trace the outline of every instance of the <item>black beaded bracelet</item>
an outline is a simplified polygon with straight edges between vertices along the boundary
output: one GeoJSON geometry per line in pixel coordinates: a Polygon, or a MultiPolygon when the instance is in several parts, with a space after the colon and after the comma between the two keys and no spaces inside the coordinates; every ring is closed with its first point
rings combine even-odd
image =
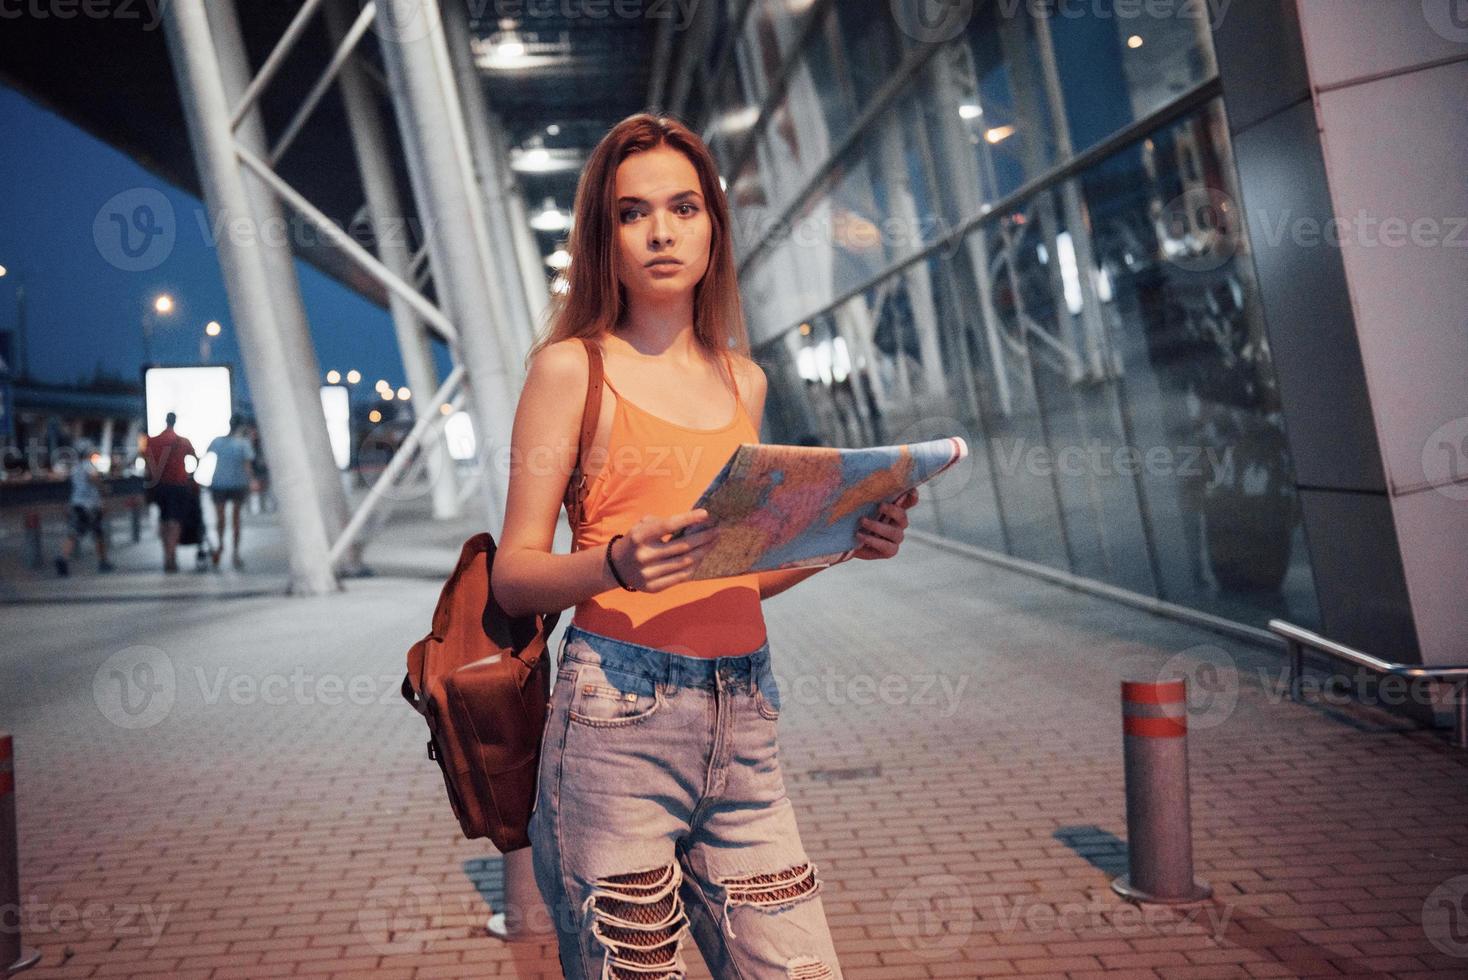
{"type": "Polygon", "coordinates": [[[612,560],[612,556],[611,552],[612,546],[616,541],[624,536],[623,534],[616,534],[609,540],[606,550],[606,561],[611,570],[614,577],[623,590],[635,592],[639,590],[627,584],[616,568],[612,560]]]}

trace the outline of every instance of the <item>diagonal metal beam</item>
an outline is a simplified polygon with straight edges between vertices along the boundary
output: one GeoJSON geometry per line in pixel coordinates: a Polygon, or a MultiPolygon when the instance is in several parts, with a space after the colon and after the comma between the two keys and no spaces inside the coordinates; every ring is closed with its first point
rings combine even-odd
{"type": "Polygon", "coordinates": [[[410,285],[393,273],[347,233],[274,172],[267,164],[236,141],[236,152],[241,162],[260,177],[285,203],[299,213],[385,287],[399,294],[452,346],[457,346],[459,334],[453,324],[443,312],[410,285]]]}
{"type": "Polygon", "coordinates": [[[361,11],[321,76],[306,96],[302,104],[269,154],[269,162],[273,167],[283,157],[322,99],[334,83],[342,67],[353,54],[358,43],[372,24],[375,16],[375,2],[369,2],[361,11]]]}
{"type": "Polygon", "coordinates": [[[306,0],[270,54],[259,72],[250,83],[241,97],[239,104],[233,111],[229,126],[232,131],[238,128],[242,120],[281,67],[286,59],[309,25],[310,20],[323,0],[306,0]]]}
{"type": "Polygon", "coordinates": [[[459,386],[465,375],[465,367],[459,363],[450,373],[431,397],[421,412],[415,408],[416,419],[412,429],[393,454],[391,459],[354,513],[337,541],[333,543],[328,557],[333,567],[365,525],[372,512],[412,458],[413,452],[433,427],[442,424],[444,418],[439,408],[459,386]]]}
{"type": "Polygon", "coordinates": [[[431,279],[431,272],[428,266],[428,248],[425,243],[414,255],[409,266],[409,271],[413,278],[413,284],[421,291],[431,279]]]}

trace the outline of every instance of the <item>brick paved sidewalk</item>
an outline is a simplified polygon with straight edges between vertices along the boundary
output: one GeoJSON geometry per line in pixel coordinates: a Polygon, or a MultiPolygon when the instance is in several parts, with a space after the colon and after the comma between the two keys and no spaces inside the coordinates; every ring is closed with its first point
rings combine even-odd
{"type": "MultiPolygon", "coordinates": [[[[820,869],[844,970],[852,980],[1018,975],[1079,977],[1468,976],[1464,894],[1468,889],[1468,756],[1369,708],[1294,705],[1279,697],[1276,655],[912,542],[897,562],[855,562],[821,573],[765,606],[784,700],[782,756],[805,843],[820,869]],[[1199,910],[1140,909],[1117,899],[1108,884],[1126,865],[1118,680],[1157,674],[1184,670],[1200,699],[1190,735],[1196,869],[1217,897],[1199,910]]],[[[438,585],[425,579],[353,580],[345,596],[19,606],[8,609],[0,665],[0,725],[16,734],[26,941],[45,953],[38,977],[560,976],[550,944],[505,945],[483,934],[483,921],[501,900],[495,852],[460,837],[435,766],[424,757],[422,723],[396,695],[405,647],[424,632],[438,585]]],[[[691,941],[684,949],[696,977],[708,977],[691,941]]]]}

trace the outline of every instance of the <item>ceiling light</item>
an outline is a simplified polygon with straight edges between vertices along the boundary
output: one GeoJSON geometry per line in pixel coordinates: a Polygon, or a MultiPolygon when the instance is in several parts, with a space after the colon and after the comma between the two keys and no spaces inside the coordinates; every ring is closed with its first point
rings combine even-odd
{"type": "Polygon", "coordinates": [[[568,67],[591,63],[587,56],[578,57],[571,44],[569,31],[560,30],[558,37],[550,38],[543,32],[522,33],[515,19],[506,18],[499,21],[499,30],[486,37],[472,36],[470,44],[476,66],[483,70],[517,73],[533,68],[568,67]]]}
{"type": "Polygon", "coordinates": [[[585,163],[582,152],[572,149],[547,149],[540,134],[535,134],[528,138],[523,146],[511,150],[511,166],[515,171],[527,173],[572,172],[581,170],[585,163]]]}
{"type": "Polygon", "coordinates": [[[490,38],[490,43],[496,56],[502,60],[512,60],[522,58],[526,52],[524,43],[515,28],[515,21],[506,17],[498,22],[501,30],[490,38]]]}
{"type": "Polygon", "coordinates": [[[747,131],[755,124],[759,116],[759,110],[757,106],[747,106],[724,114],[716,119],[712,128],[714,132],[728,137],[747,131]]]}
{"type": "Polygon", "coordinates": [[[569,216],[557,208],[554,198],[549,196],[544,199],[542,207],[530,219],[531,227],[539,231],[557,232],[566,230],[569,225],[569,216]]]}

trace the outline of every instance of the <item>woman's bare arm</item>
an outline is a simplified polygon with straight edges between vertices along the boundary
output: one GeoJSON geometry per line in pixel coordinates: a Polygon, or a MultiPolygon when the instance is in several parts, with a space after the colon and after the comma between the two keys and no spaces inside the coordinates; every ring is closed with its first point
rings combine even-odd
{"type": "Polygon", "coordinates": [[[766,599],[786,590],[829,566],[810,566],[806,567],[759,573],[759,590],[761,600],[766,599]]]}
{"type": "Polygon", "coordinates": [[[606,563],[603,548],[591,548],[567,554],[552,554],[553,540],[558,515],[575,458],[589,371],[587,354],[578,340],[550,344],[532,359],[517,408],[512,430],[511,461],[505,521],[493,566],[492,587],[497,600],[510,615],[563,610],[618,585],[606,563]]]}

